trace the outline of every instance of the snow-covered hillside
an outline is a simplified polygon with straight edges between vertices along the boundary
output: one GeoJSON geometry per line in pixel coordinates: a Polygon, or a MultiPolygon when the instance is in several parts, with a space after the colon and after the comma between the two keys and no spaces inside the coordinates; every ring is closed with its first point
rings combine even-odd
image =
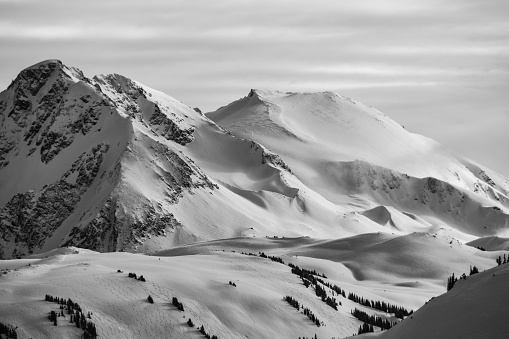
{"type": "Polygon", "coordinates": [[[466,329],[478,326],[477,332],[493,338],[505,325],[489,327],[476,321],[476,316],[492,317],[506,308],[501,304],[491,303],[506,281],[504,274],[491,270],[458,282],[451,291],[427,304],[424,308],[402,322],[393,314],[362,305],[348,298],[352,294],[371,300],[383,302],[410,310],[416,310],[432,298],[445,292],[445,277],[452,273],[459,275],[475,264],[481,271],[495,266],[495,256],[500,253],[482,251],[456,243],[450,245],[448,236],[420,234],[397,236],[375,233],[332,241],[307,238],[237,238],[185,245],[151,255],[120,253],[98,253],[77,248],[64,248],[22,259],[0,261],[0,323],[17,327],[18,338],[64,338],[81,335],[84,331],[69,323],[69,313],[57,318],[57,327],[45,317],[52,310],[58,310],[59,304],[43,300],[46,294],[78,302],[85,313],[92,312],[91,320],[102,338],[203,338],[198,329],[203,325],[207,333],[223,338],[296,338],[300,337],[341,338],[355,334],[363,323],[350,314],[355,308],[398,324],[385,334],[391,338],[407,338],[413,335],[398,335],[399,331],[411,331],[414,322],[419,325],[424,337],[451,337],[474,338],[479,336],[454,335],[468,332],[458,325],[448,325],[454,317],[469,324],[466,329]],[[323,287],[328,296],[336,300],[336,310],[316,296],[316,285],[305,286],[298,274],[293,274],[290,265],[317,272],[318,285],[323,287]],[[468,302],[474,305],[463,318],[462,293],[468,293],[468,302]],[[302,305],[297,312],[284,298],[290,295],[302,305]],[[305,307],[321,322],[319,327],[304,314],[305,307]],[[174,296],[184,305],[184,311],[180,311],[171,303],[174,296]],[[144,276],[145,282],[127,277],[129,272],[144,276]],[[345,296],[336,293],[324,284],[339,287],[345,296]],[[427,311],[431,307],[443,309],[439,312],[427,311]],[[192,318],[193,328],[186,325],[187,320],[192,318]],[[284,264],[263,256],[281,259],[284,264]],[[149,295],[155,300],[152,305],[147,299],[149,295]],[[498,285],[483,285],[494,280],[498,285]],[[445,255],[450,261],[441,260],[445,255]]]}

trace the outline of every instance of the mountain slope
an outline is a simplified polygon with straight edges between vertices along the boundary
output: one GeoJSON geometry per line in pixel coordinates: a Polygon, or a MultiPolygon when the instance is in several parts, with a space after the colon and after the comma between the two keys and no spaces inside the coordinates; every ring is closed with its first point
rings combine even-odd
{"type": "Polygon", "coordinates": [[[462,241],[471,241],[480,236],[502,235],[509,227],[508,179],[448,151],[433,141],[410,133],[378,111],[333,93],[289,93],[257,91],[207,116],[169,96],[118,74],[102,75],[88,78],[78,69],[66,66],[57,60],[49,60],[26,68],[0,96],[0,256],[8,258],[46,251],[66,244],[101,251],[129,251],[150,252],[190,242],[242,236],[311,236],[317,238],[336,238],[374,232],[405,234],[413,232],[434,232],[445,227],[462,241]]]}
{"type": "MultiPolygon", "coordinates": [[[[25,69],[0,96],[0,111],[2,122],[0,134],[1,163],[0,174],[1,256],[16,257],[47,250],[64,245],[74,245],[101,251],[149,251],[187,242],[243,235],[310,234],[321,236],[328,234],[330,222],[338,217],[337,207],[312,192],[300,191],[304,187],[279,157],[260,144],[233,136],[200,113],[162,93],[119,75],[100,75],[90,79],[74,68],[67,67],[57,60],[48,60],[25,69]]],[[[346,232],[339,228],[331,234],[339,236],[346,232]]]]}
{"type": "Polygon", "coordinates": [[[274,91],[252,90],[248,96],[206,115],[210,118],[239,137],[248,138],[266,146],[278,154],[304,184],[335,204],[355,206],[357,210],[369,210],[378,206],[393,206],[399,211],[411,213],[420,217],[428,224],[450,226],[472,235],[496,234],[506,231],[508,226],[509,202],[508,198],[509,184],[507,179],[451,152],[430,139],[409,132],[377,110],[331,92],[317,93],[286,93],[274,91]]]}
{"type": "Polygon", "coordinates": [[[504,291],[509,279],[509,268],[507,264],[493,269],[470,276],[465,280],[459,280],[450,291],[431,300],[414,314],[411,319],[407,319],[390,330],[379,336],[381,338],[432,338],[505,338],[509,329],[509,324],[505,321],[507,306],[509,302],[509,296],[504,291]]]}

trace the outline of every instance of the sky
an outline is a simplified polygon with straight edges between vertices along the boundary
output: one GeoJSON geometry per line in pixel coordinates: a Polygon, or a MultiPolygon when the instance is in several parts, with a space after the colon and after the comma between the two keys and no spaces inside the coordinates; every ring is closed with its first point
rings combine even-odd
{"type": "Polygon", "coordinates": [[[509,66],[509,0],[364,0],[264,1],[237,0],[177,1],[90,0],[86,2],[62,0],[0,0],[0,89],[5,89],[22,69],[45,59],[58,59],[67,65],[79,68],[89,77],[102,73],[119,73],[165,93],[207,113],[247,95],[251,88],[300,92],[333,91],[377,108],[412,132],[427,136],[487,167],[509,177],[509,66]]]}

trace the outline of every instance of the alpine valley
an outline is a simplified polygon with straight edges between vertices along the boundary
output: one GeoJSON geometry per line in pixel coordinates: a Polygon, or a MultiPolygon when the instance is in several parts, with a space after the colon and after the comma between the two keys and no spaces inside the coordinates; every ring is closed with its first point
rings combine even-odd
{"type": "Polygon", "coordinates": [[[332,92],[304,93],[252,90],[244,97],[208,114],[117,73],[87,78],[80,70],[49,59],[23,70],[0,96],[0,304],[0,337],[35,338],[246,338],[342,338],[354,335],[385,338],[505,338],[509,331],[508,312],[509,258],[509,189],[509,179],[446,148],[431,139],[410,132],[378,110],[332,92]]]}

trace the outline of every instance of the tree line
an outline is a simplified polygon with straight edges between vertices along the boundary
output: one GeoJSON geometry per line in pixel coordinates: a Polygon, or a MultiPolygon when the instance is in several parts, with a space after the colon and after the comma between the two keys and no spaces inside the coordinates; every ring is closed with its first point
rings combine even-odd
{"type": "MultiPolygon", "coordinates": [[[[350,312],[352,313],[351,314],[358,319],[362,321],[366,324],[379,327],[383,330],[387,330],[391,328],[394,324],[395,323],[392,323],[388,320],[378,316],[372,315],[368,315],[367,313],[362,311],[356,308],[350,312]]],[[[372,332],[374,331],[369,331],[372,332]]]]}
{"type": "Polygon", "coordinates": [[[0,323],[0,337],[2,337],[2,335],[9,339],[16,339],[18,338],[16,330],[17,327],[15,328],[8,324],[6,325],[2,323],[0,323]]]}
{"type": "MultiPolygon", "coordinates": [[[[447,291],[451,290],[453,288],[457,281],[462,279],[466,280],[467,278],[466,274],[464,272],[459,278],[459,279],[453,274],[447,278],[447,291]]],[[[468,275],[471,275],[479,273],[479,271],[477,267],[475,266],[470,266],[470,274],[468,275]]]]}
{"type": "MultiPolygon", "coordinates": [[[[272,256],[267,256],[264,252],[260,252],[262,253],[259,253],[259,256],[263,258],[267,258],[275,262],[282,263],[280,264],[285,264],[285,263],[280,257],[272,256]]],[[[250,255],[252,254],[247,254],[250,255]]]]}
{"type": "Polygon", "coordinates": [[[505,264],[509,261],[509,258],[506,259],[506,255],[504,253],[503,258],[503,262],[501,256],[498,256],[498,258],[496,260],[498,266],[502,266],[500,265],[505,264]]]}
{"type": "MultiPolygon", "coordinates": [[[[328,296],[326,290],[319,285],[319,282],[326,286],[332,289],[330,284],[321,279],[320,276],[327,278],[322,272],[321,276],[316,270],[311,271],[306,269],[301,268],[289,262],[288,266],[291,267],[291,272],[296,275],[300,277],[306,287],[313,283],[315,290],[315,294],[322,299],[321,300],[332,308],[338,311],[337,304],[341,305],[341,302],[339,302],[333,297],[328,296]]],[[[341,287],[334,285],[336,291],[341,291],[341,287]]]]}
{"type": "Polygon", "coordinates": [[[128,275],[129,278],[131,278],[144,282],[146,282],[146,279],[142,276],[144,275],[139,275],[141,276],[137,277],[137,274],[133,272],[129,272],[128,275]]]}
{"type": "Polygon", "coordinates": [[[325,290],[317,283],[315,286],[315,292],[317,296],[321,298],[322,302],[324,302],[331,307],[337,311],[338,311],[336,299],[333,297],[328,296],[325,290]]]}
{"type": "Polygon", "coordinates": [[[364,306],[368,307],[382,311],[386,313],[394,313],[397,318],[404,319],[404,317],[412,314],[413,310],[409,311],[403,307],[391,304],[384,301],[374,301],[357,295],[353,293],[348,293],[348,299],[353,301],[364,306]]]}
{"type": "Polygon", "coordinates": [[[183,311],[184,311],[184,307],[182,303],[180,302],[179,302],[178,298],[174,297],[173,296],[172,301],[173,306],[177,307],[178,310],[183,311]]]}
{"type": "Polygon", "coordinates": [[[217,339],[219,338],[215,335],[212,335],[212,337],[207,333],[203,325],[202,325],[200,329],[200,333],[204,335],[206,337],[204,338],[211,339],[217,339]]]}
{"type": "Polygon", "coordinates": [[[297,309],[299,312],[301,307],[303,308],[303,314],[307,316],[316,326],[320,327],[322,323],[313,313],[309,308],[305,307],[302,305],[295,299],[291,296],[285,296],[284,299],[286,301],[293,307],[297,309]]]}
{"type": "Polygon", "coordinates": [[[98,337],[97,330],[95,324],[91,321],[86,319],[91,319],[92,313],[88,312],[86,317],[84,312],[78,303],[74,302],[70,299],[60,298],[62,297],[56,297],[46,294],[45,299],[46,301],[53,302],[59,304],[60,308],[60,312],[51,311],[48,317],[51,322],[53,322],[54,326],[57,326],[57,318],[61,317],[65,318],[64,310],[67,310],[69,317],[69,322],[75,324],[77,328],[84,330],[83,339],[95,339],[98,337]]]}
{"type": "Polygon", "coordinates": [[[363,325],[360,325],[358,330],[358,334],[368,333],[370,332],[374,332],[374,330],[373,325],[367,324],[368,323],[363,323],[363,325]]]}

